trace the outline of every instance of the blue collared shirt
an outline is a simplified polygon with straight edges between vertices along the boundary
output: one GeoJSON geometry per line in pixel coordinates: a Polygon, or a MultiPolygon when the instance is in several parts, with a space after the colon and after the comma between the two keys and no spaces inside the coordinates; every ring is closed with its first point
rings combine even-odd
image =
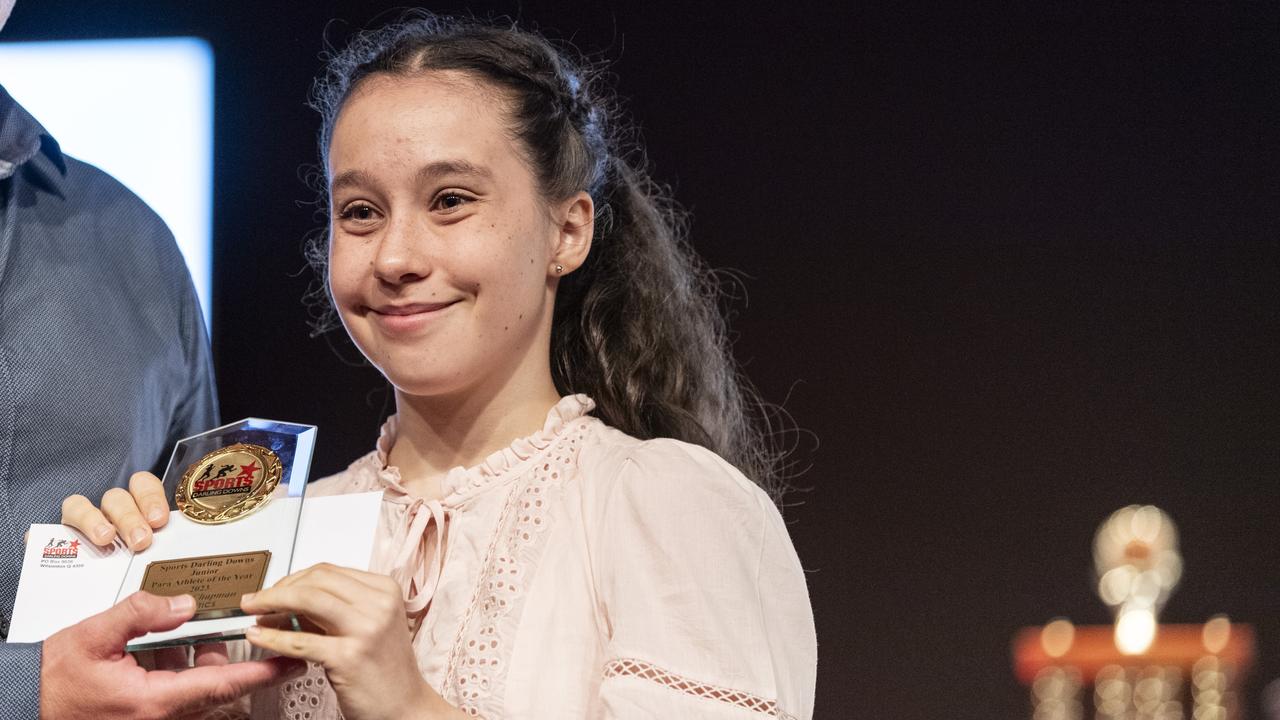
{"type": "MultiPolygon", "coordinates": [[[[61,499],[81,493],[96,503],[110,487],[125,486],[130,473],[140,469],[162,470],[175,440],[215,426],[217,413],[209,347],[200,309],[183,259],[168,229],[153,211],[109,175],[61,153],[55,140],[0,87],[0,614],[0,631],[6,633],[20,574],[26,530],[31,523],[59,522],[61,499]]],[[[6,717],[38,717],[39,645],[0,644],[0,703],[6,717]]]]}

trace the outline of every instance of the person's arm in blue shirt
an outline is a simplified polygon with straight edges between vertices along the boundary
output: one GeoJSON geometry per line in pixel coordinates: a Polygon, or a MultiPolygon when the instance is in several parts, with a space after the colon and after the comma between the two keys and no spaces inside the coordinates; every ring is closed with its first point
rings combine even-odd
{"type": "Polygon", "coordinates": [[[4,688],[3,699],[10,718],[38,718],[40,708],[40,677],[42,657],[42,643],[6,643],[0,645],[0,687],[4,688]]]}

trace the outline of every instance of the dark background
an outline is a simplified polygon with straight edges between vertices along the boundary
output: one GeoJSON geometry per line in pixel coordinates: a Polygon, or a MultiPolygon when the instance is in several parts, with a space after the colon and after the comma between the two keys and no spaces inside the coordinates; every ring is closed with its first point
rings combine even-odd
{"type": "MultiPolygon", "coordinates": [[[[885,7],[563,2],[469,4],[478,15],[511,14],[612,63],[619,89],[640,126],[657,176],[695,213],[694,243],[713,265],[744,272],[750,302],[736,305],[737,352],[755,381],[821,441],[800,454],[812,466],[785,512],[808,576],[820,638],[817,717],[1012,718],[1029,716],[1027,695],[1010,673],[1009,642],[1016,628],[1064,614],[1078,623],[1110,621],[1092,589],[1090,543],[1098,523],[1125,503],[1157,503],[1179,524],[1187,571],[1163,618],[1197,623],[1220,611],[1258,626],[1260,662],[1248,691],[1255,718],[1262,685],[1280,675],[1280,503],[1280,389],[1278,359],[1280,11],[1274,3],[1188,7],[1158,3],[1087,9],[982,5],[950,10],[885,2],[885,7]]],[[[238,3],[20,0],[4,40],[191,35],[207,38],[216,51],[215,343],[224,417],[259,415],[319,424],[318,473],[329,473],[370,449],[390,399],[376,373],[343,362],[359,356],[341,339],[309,339],[301,297],[311,280],[298,249],[316,222],[300,167],[314,162],[315,116],[303,104],[326,27],[336,43],[392,6],[379,2],[238,3]]]]}

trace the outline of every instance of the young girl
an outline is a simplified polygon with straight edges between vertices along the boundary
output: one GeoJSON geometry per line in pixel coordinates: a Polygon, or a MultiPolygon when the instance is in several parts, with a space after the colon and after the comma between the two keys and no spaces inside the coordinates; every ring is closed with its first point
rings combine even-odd
{"type": "MultiPolygon", "coordinates": [[[[333,58],[317,92],[330,211],[327,286],[341,321],[359,348],[395,387],[396,407],[374,450],[340,474],[314,482],[309,495],[382,490],[385,496],[372,573],[328,566],[302,571],[242,601],[250,614],[297,613],[308,620],[302,632],[262,627],[248,635],[254,647],[313,662],[308,674],[253,698],[254,717],[366,720],[389,718],[809,718],[817,665],[814,627],[802,569],[768,490],[777,483],[765,437],[749,418],[750,391],[741,386],[705,271],[683,241],[680,222],[642,170],[628,161],[604,91],[544,39],[526,31],[419,14],[404,24],[366,33],[333,58]]],[[[121,532],[146,521],[132,508],[103,510],[121,532]]],[[[90,518],[67,517],[77,527],[96,527],[90,518]]]]}

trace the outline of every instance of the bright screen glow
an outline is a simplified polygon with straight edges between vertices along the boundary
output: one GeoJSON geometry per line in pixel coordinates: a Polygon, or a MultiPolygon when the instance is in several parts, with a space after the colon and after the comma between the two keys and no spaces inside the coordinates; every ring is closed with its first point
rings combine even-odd
{"type": "Polygon", "coordinates": [[[196,38],[165,38],[161,39],[0,43],[0,84],[56,138],[64,152],[109,172],[151,206],[171,229],[188,265],[208,325],[211,320],[211,270],[213,55],[208,43],[196,38]]]}

